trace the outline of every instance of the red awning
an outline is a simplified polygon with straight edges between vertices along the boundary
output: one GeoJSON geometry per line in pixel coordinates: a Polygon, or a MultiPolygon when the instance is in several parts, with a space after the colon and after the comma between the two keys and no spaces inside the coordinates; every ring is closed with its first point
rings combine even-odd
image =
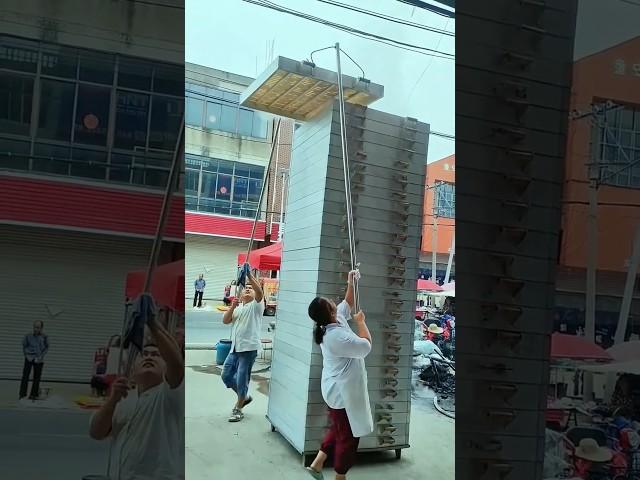
{"type": "Polygon", "coordinates": [[[437,284],[434,282],[428,280],[420,279],[419,279],[417,283],[417,289],[419,290],[430,291],[434,291],[438,292],[443,291],[442,287],[437,284]]]}
{"type": "MultiPolygon", "coordinates": [[[[268,270],[280,270],[282,251],[282,244],[279,242],[253,251],[249,254],[249,263],[253,269],[265,271],[268,270]]],[[[238,253],[238,265],[243,265],[246,261],[246,253],[238,253]]]]}
{"type": "Polygon", "coordinates": [[[608,361],[612,360],[611,356],[601,347],[593,342],[591,342],[582,336],[563,334],[557,332],[552,334],[551,345],[551,357],[557,359],[588,360],[608,361]]]}
{"type": "MultiPolygon", "coordinates": [[[[154,272],[151,287],[151,293],[157,304],[163,306],[179,311],[184,312],[185,290],[185,260],[178,261],[158,266],[154,272]]],[[[133,299],[142,293],[146,276],[146,270],[140,271],[129,272],[127,276],[125,293],[127,298],[133,299]]]]}

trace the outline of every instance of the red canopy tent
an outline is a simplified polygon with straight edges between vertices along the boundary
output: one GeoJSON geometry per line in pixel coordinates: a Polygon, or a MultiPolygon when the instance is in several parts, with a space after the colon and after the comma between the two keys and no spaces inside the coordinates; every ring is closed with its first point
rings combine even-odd
{"type": "MultiPolygon", "coordinates": [[[[177,311],[184,312],[185,287],[185,260],[178,261],[158,266],[154,271],[151,286],[151,293],[157,304],[170,308],[177,311]]],[[[127,298],[133,299],[142,293],[144,286],[146,275],[146,270],[128,272],[126,282],[126,286],[125,290],[127,298]]]]}
{"type": "Polygon", "coordinates": [[[438,292],[443,291],[443,288],[434,282],[427,280],[423,279],[419,279],[417,283],[417,289],[419,290],[432,291],[438,292]]]}
{"type": "Polygon", "coordinates": [[[580,360],[611,361],[612,357],[603,348],[581,336],[565,334],[556,332],[552,334],[551,345],[551,357],[555,359],[580,360]]]}
{"type": "MultiPolygon", "coordinates": [[[[282,251],[282,244],[279,242],[253,251],[249,254],[249,263],[253,269],[264,271],[271,270],[280,270],[282,251]]],[[[244,253],[239,253],[237,260],[239,265],[243,265],[246,261],[246,252],[244,253]]]]}

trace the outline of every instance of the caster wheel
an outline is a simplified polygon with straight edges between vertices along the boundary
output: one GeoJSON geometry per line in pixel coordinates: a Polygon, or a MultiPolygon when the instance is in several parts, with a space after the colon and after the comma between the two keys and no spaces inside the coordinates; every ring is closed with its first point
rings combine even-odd
{"type": "Polygon", "coordinates": [[[401,449],[396,449],[395,452],[395,456],[397,460],[401,459],[401,455],[402,451],[401,449]]]}

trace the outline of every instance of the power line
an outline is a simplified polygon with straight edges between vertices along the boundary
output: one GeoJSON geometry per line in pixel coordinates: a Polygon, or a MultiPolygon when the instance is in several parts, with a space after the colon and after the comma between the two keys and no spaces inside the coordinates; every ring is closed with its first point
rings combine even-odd
{"type": "Polygon", "coordinates": [[[450,134],[443,133],[435,131],[430,131],[430,135],[432,135],[455,141],[455,136],[450,134]]]}
{"type": "Polygon", "coordinates": [[[283,13],[285,13],[328,26],[360,37],[375,41],[409,51],[437,58],[442,58],[450,60],[455,60],[455,56],[452,54],[396,40],[332,22],[291,9],[285,8],[267,0],[241,0],[247,3],[251,3],[262,7],[267,8],[283,13]]]}
{"type": "Polygon", "coordinates": [[[354,6],[335,1],[336,0],[316,0],[320,2],[364,14],[396,23],[413,27],[449,36],[455,36],[455,33],[429,26],[401,19],[402,18],[395,17],[354,6]]]}
{"type": "Polygon", "coordinates": [[[403,3],[429,11],[448,18],[455,18],[455,12],[434,5],[418,0],[397,0],[402,3],[403,3]]]}
{"type": "Polygon", "coordinates": [[[147,0],[126,0],[131,3],[136,3],[144,5],[162,7],[180,10],[184,11],[185,10],[184,6],[168,4],[166,3],[162,3],[154,2],[147,0]]]}

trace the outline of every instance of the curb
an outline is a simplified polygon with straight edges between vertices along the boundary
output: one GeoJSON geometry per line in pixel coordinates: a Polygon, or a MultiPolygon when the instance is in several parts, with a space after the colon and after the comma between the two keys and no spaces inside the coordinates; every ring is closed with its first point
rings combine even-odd
{"type": "Polygon", "coordinates": [[[192,344],[185,344],[185,350],[211,350],[215,351],[216,349],[215,345],[209,344],[200,344],[194,343],[192,344]]]}

